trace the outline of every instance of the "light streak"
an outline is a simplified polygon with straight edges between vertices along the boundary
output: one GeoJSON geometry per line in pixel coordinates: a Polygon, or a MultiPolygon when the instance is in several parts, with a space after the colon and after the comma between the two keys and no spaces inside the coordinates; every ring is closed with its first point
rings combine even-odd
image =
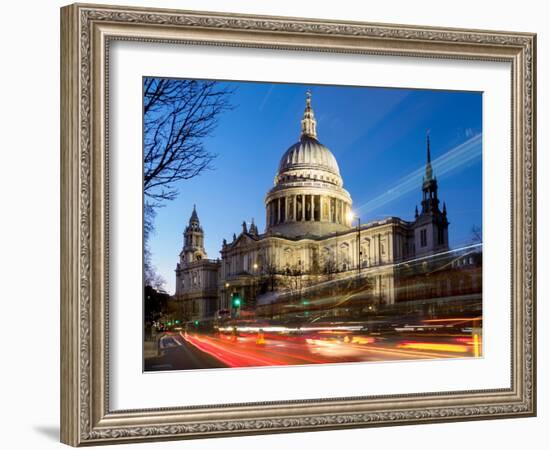
{"type": "Polygon", "coordinates": [[[367,337],[357,336],[353,336],[351,340],[351,343],[354,344],[369,344],[374,343],[376,339],[373,337],[367,337]]]}
{"type": "MultiPolygon", "coordinates": [[[[472,137],[461,144],[455,147],[431,162],[434,172],[440,177],[452,171],[469,163],[477,158],[481,157],[482,136],[481,133],[472,137]]],[[[405,176],[393,187],[389,189],[384,193],[358,207],[356,211],[362,211],[363,214],[374,210],[418,188],[418,181],[421,180],[425,170],[424,165],[422,167],[405,176]]]]}
{"type": "Polygon", "coordinates": [[[451,357],[439,354],[423,352],[419,351],[407,350],[401,350],[394,348],[387,348],[375,346],[362,347],[358,347],[354,347],[365,352],[372,352],[401,357],[405,356],[411,359],[416,359],[420,357],[427,359],[434,359],[449,358],[451,357]]]}
{"type": "Polygon", "coordinates": [[[288,360],[287,358],[301,361],[301,363],[318,364],[329,362],[330,361],[313,358],[309,356],[284,352],[278,349],[274,358],[274,352],[268,352],[263,345],[258,347],[254,340],[247,346],[236,348],[233,344],[219,340],[217,343],[215,338],[192,336],[187,335],[186,341],[200,350],[216,358],[225,364],[231,367],[264,366],[276,366],[293,365],[297,363],[288,360]]]}
{"type": "Polygon", "coordinates": [[[463,318],[465,317],[459,318],[455,318],[435,319],[426,319],[422,321],[424,322],[429,322],[427,323],[438,322],[466,322],[480,320],[483,318],[480,315],[479,317],[471,318],[463,318]]]}
{"type": "Polygon", "coordinates": [[[420,357],[427,359],[439,359],[447,357],[443,355],[416,351],[402,350],[372,346],[364,347],[351,344],[347,344],[337,341],[333,341],[314,339],[306,339],[306,341],[310,346],[314,346],[320,349],[330,349],[341,354],[345,351],[348,354],[350,349],[356,350],[356,354],[380,354],[393,357],[416,359],[420,357]]]}
{"type": "Polygon", "coordinates": [[[458,353],[466,353],[469,351],[468,347],[464,345],[454,344],[437,343],[425,342],[405,342],[398,344],[398,348],[410,349],[419,350],[430,350],[447,352],[458,353]]]}
{"type": "Polygon", "coordinates": [[[262,326],[219,327],[218,329],[223,332],[232,332],[235,328],[238,332],[249,333],[258,333],[261,331],[268,333],[291,333],[307,331],[316,331],[320,332],[337,331],[360,331],[363,327],[359,325],[355,326],[330,326],[308,327],[295,327],[273,326],[262,327],[262,326]]]}
{"type": "MultiPolygon", "coordinates": [[[[473,251],[482,247],[483,243],[474,243],[451,249],[432,255],[423,256],[411,259],[398,263],[392,263],[391,266],[396,268],[403,267],[408,267],[428,261],[434,260],[434,258],[443,258],[449,255],[458,254],[471,250],[473,251]]],[[[317,283],[313,285],[303,288],[303,293],[306,294],[340,283],[357,279],[361,279],[365,277],[354,270],[351,274],[342,276],[336,280],[330,280],[317,283]]],[[[319,299],[311,299],[309,300],[312,305],[320,305],[324,303],[330,303],[334,297],[319,299]]],[[[341,301],[331,307],[336,307],[346,301],[354,295],[362,292],[363,288],[359,288],[349,294],[341,301]]],[[[274,296],[274,301],[284,301],[288,295],[288,292],[282,292],[274,296]]],[[[378,267],[373,267],[369,274],[371,276],[388,268],[383,265],[378,267]]],[[[288,305],[286,307],[298,308],[298,305],[288,305]]]]}
{"type": "Polygon", "coordinates": [[[192,337],[188,335],[186,341],[198,348],[198,349],[215,357],[231,367],[240,367],[252,365],[262,366],[281,365],[288,364],[284,362],[285,361],[259,357],[232,350],[208,340],[199,338],[195,336],[192,337]]]}
{"type": "Polygon", "coordinates": [[[352,332],[348,330],[337,331],[339,330],[323,330],[319,331],[319,334],[335,335],[348,334],[352,332]]]}
{"type": "Polygon", "coordinates": [[[467,337],[454,338],[446,343],[437,341],[431,342],[404,341],[391,343],[382,341],[378,345],[374,345],[376,338],[369,336],[361,336],[347,335],[343,338],[317,338],[313,336],[305,338],[292,338],[290,343],[280,344],[267,335],[264,336],[260,333],[233,341],[229,340],[223,334],[219,337],[190,333],[186,335],[179,333],[188,344],[213,357],[229,367],[280,366],[345,362],[400,360],[423,359],[440,359],[455,358],[460,355],[469,354],[473,356],[474,352],[474,345],[467,342],[467,337]]]}
{"type": "Polygon", "coordinates": [[[470,345],[473,345],[473,338],[471,337],[458,337],[454,339],[457,342],[470,345]]]}
{"type": "Polygon", "coordinates": [[[479,357],[480,355],[480,343],[478,334],[474,334],[473,338],[474,352],[474,357],[479,357]]]}

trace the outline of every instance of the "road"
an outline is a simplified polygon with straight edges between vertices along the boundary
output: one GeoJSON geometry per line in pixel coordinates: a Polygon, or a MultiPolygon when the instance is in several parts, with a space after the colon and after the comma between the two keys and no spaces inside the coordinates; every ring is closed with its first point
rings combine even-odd
{"type": "Polygon", "coordinates": [[[158,371],[175,370],[198,369],[229,367],[210,355],[197,349],[195,346],[188,343],[178,334],[167,334],[160,339],[160,356],[145,359],[145,371],[158,371]]]}
{"type": "Polygon", "coordinates": [[[145,359],[145,371],[200,369],[206,369],[224,367],[247,367],[379,361],[433,359],[480,356],[480,340],[475,341],[469,336],[423,334],[419,335],[363,336],[352,335],[348,336],[313,335],[296,337],[260,334],[256,333],[236,336],[229,334],[210,335],[194,333],[181,333],[166,333],[160,340],[161,355],[155,358],[145,359]]]}

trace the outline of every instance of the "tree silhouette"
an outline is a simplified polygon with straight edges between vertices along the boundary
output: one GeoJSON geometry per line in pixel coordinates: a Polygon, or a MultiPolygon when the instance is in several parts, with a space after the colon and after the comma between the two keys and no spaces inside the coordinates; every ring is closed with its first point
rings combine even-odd
{"type": "Polygon", "coordinates": [[[482,241],[482,231],[481,227],[477,226],[478,225],[473,225],[471,229],[471,232],[472,242],[477,243],[481,243],[482,241]]]}
{"type": "Polygon", "coordinates": [[[165,281],[157,274],[152,262],[149,239],[154,230],[155,208],[163,206],[165,202],[175,199],[178,195],[177,182],[193,178],[210,167],[216,155],[205,147],[204,140],[216,128],[220,114],[232,108],[229,102],[232,91],[214,81],[156,78],[148,77],[143,79],[143,186],[145,199],[144,206],[144,285],[161,289],[165,281]]]}
{"type": "Polygon", "coordinates": [[[143,82],[143,93],[144,193],[151,206],[161,206],[163,202],[175,199],[179,191],[175,186],[178,181],[191,179],[210,167],[216,155],[206,148],[203,140],[210,135],[218,124],[220,114],[232,108],[229,101],[232,91],[214,81],[179,79],[145,78],[143,82]]]}

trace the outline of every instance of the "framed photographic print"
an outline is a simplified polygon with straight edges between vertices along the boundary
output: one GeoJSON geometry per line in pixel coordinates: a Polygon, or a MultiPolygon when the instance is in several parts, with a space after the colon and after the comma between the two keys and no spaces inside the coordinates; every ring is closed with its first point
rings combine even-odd
{"type": "Polygon", "coordinates": [[[527,416],[536,414],[535,353],[535,34],[518,33],[103,6],[73,5],[61,9],[62,165],[62,442],[72,445],[98,444],[527,416]]]}

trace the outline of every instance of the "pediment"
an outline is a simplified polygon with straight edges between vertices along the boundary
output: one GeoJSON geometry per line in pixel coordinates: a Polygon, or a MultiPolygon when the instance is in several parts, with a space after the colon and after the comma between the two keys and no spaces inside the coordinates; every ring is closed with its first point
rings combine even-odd
{"type": "Polygon", "coordinates": [[[254,240],[250,235],[243,233],[241,233],[237,238],[231,245],[232,249],[233,248],[243,247],[248,245],[252,242],[255,242],[255,238],[254,240]]]}

